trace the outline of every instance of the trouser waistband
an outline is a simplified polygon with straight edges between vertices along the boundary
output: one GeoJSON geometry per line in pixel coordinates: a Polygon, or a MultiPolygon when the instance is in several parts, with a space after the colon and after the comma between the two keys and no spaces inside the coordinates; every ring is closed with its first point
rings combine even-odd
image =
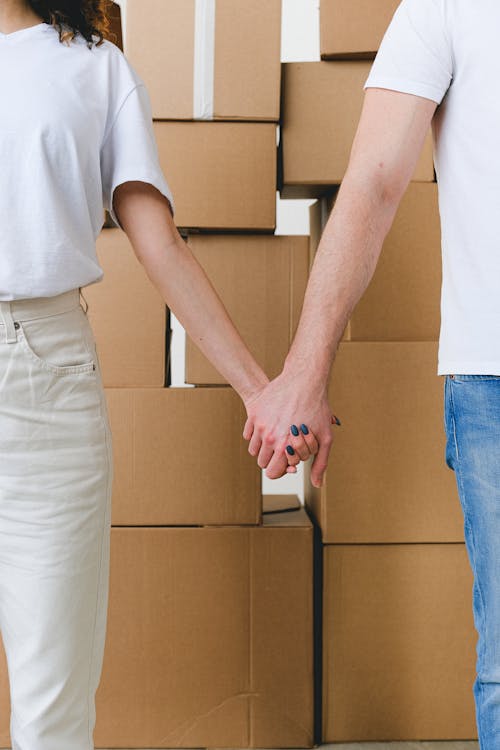
{"type": "Polygon", "coordinates": [[[71,310],[80,305],[80,288],[75,288],[57,295],[46,297],[25,298],[5,301],[0,300],[0,326],[5,326],[6,334],[5,342],[11,342],[16,340],[15,322],[39,318],[71,310]]]}

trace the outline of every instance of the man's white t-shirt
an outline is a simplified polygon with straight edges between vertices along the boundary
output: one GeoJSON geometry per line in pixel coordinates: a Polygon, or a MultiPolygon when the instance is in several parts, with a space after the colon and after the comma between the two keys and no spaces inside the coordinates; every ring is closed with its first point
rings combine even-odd
{"type": "Polygon", "coordinates": [[[80,33],[69,44],[60,42],[57,28],[43,22],[8,34],[0,33],[0,86],[3,102],[0,124],[0,300],[54,295],[101,280],[103,272],[96,255],[96,240],[102,228],[105,208],[109,210],[114,222],[119,223],[112,206],[113,191],[122,181],[137,180],[152,183],[173,204],[173,197],[159,163],[157,146],[154,135],[149,94],[143,82],[120,49],[107,39],[99,47],[91,46],[80,33]]]}
{"type": "Polygon", "coordinates": [[[435,167],[438,186],[442,249],[441,324],[438,355],[438,375],[457,373],[500,375],[500,99],[497,91],[500,74],[500,58],[498,52],[500,21],[500,2],[496,0],[402,0],[389,25],[365,83],[365,87],[381,87],[425,97],[438,103],[432,122],[435,167]]]}

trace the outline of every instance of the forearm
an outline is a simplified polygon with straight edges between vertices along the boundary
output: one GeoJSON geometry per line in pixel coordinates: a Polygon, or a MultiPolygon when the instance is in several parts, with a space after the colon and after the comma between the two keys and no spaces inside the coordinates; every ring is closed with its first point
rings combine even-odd
{"type": "Polygon", "coordinates": [[[353,310],[372,278],[384,241],[397,209],[397,201],[385,198],[381,192],[346,176],[338,192],[335,204],[320,241],[311,271],[304,300],[300,321],[291,347],[285,362],[284,372],[296,381],[307,382],[309,388],[322,392],[327,386],[338,345],[353,310]]]}
{"type": "Polygon", "coordinates": [[[161,294],[188,334],[204,354],[237,392],[244,401],[267,383],[268,379],[263,370],[256,362],[232,321],[224,305],[205,272],[184,241],[180,238],[168,243],[161,251],[149,254],[140,260],[149,278],[161,294]]]}

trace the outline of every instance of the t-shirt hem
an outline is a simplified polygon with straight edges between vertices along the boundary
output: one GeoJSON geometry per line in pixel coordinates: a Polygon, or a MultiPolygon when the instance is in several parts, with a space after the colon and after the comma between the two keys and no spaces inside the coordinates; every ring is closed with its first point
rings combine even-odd
{"type": "Polygon", "coordinates": [[[371,87],[380,87],[420,96],[430,99],[438,104],[440,103],[444,95],[440,90],[430,85],[401,78],[395,77],[390,77],[375,75],[369,75],[364,84],[364,89],[371,87]]]}
{"type": "Polygon", "coordinates": [[[444,361],[438,363],[437,375],[456,374],[479,374],[500,375],[500,361],[444,361]]]}

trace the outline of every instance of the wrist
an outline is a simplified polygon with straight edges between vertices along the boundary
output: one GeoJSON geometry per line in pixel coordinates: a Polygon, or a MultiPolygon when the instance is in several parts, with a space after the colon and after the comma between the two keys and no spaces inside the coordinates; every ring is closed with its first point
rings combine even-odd
{"type": "Polygon", "coordinates": [[[244,383],[241,384],[235,389],[245,405],[249,403],[261,393],[264,388],[268,385],[269,379],[263,370],[257,370],[246,378],[244,383]]]}
{"type": "Polygon", "coordinates": [[[319,396],[324,394],[328,390],[329,372],[322,368],[303,360],[292,356],[288,356],[285,361],[281,375],[282,378],[290,381],[294,381],[298,389],[303,392],[315,393],[319,396]]]}

